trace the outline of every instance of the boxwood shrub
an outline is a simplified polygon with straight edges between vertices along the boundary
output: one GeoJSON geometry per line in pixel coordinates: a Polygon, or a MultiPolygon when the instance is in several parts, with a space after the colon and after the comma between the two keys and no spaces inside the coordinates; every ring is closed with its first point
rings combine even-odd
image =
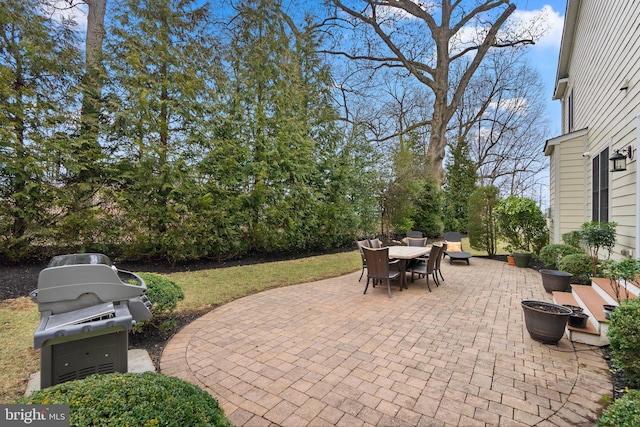
{"type": "Polygon", "coordinates": [[[117,373],[90,376],[84,379],[60,384],[35,392],[31,395],[20,399],[17,403],[24,404],[70,404],[70,425],[79,427],[90,426],[118,427],[133,426],[169,426],[173,427],[194,426],[231,426],[215,399],[206,392],[191,384],[180,379],[151,372],[137,374],[129,373],[125,374],[117,373]]]}
{"type": "Polygon", "coordinates": [[[633,426],[640,426],[640,390],[631,390],[622,397],[618,399],[610,406],[606,410],[597,422],[595,427],[610,427],[633,426]]]}
{"type": "Polygon", "coordinates": [[[589,254],[583,253],[577,253],[563,257],[558,263],[558,269],[572,274],[575,282],[582,284],[590,284],[593,265],[593,259],[589,254]]]}
{"type": "Polygon", "coordinates": [[[542,262],[549,268],[557,268],[559,261],[565,256],[574,254],[579,253],[585,253],[580,248],[566,244],[550,244],[543,247],[540,252],[539,257],[542,262]]]}
{"type": "Polygon", "coordinates": [[[612,312],[609,324],[608,335],[610,342],[612,360],[614,368],[620,370],[623,376],[628,383],[635,388],[640,388],[640,342],[640,299],[625,300],[612,312]]]}
{"type": "Polygon", "coordinates": [[[149,321],[137,323],[133,332],[138,332],[142,330],[146,323],[150,323],[159,329],[168,332],[176,329],[176,322],[171,317],[179,302],[185,298],[184,294],[180,286],[173,281],[167,276],[159,274],[141,272],[143,273],[135,273],[144,280],[147,287],[147,295],[152,304],[151,311],[153,316],[149,321]]]}

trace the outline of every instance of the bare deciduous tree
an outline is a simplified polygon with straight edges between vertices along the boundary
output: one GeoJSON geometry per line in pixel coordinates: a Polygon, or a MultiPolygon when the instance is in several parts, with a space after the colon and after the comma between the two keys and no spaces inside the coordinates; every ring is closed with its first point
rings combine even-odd
{"type": "Polygon", "coordinates": [[[351,30],[354,38],[343,37],[331,52],[353,60],[364,61],[376,69],[385,68],[400,70],[413,76],[433,93],[431,118],[424,124],[430,126],[430,138],[427,153],[432,159],[436,175],[441,183],[445,177],[442,164],[445,154],[447,128],[471,80],[488,52],[493,48],[516,47],[533,43],[540,32],[539,21],[535,20],[524,26],[508,25],[507,21],[517,7],[508,0],[465,1],[461,0],[420,1],[410,0],[329,0],[336,7],[333,23],[351,30]],[[460,63],[457,70],[461,73],[454,79],[451,71],[460,63]]]}
{"type": "Polygon", "coordinates": [[[538,74],[521,56],[508,54],[502,50],[489,55],[482,66],[469,84],[468,89],[458,107],[455,117],[454,138],[463,138],[469,142],[471,156],[476,164],[478,179],[482,185],[494,185],[500,188],[503,193],[523,196],[540,183],[540,173],[545,167],[544,157],[540,147],[540,142],[545,140],[547,131],[547,120],[544,114],[544,96],[542,83],[538,74]]]}

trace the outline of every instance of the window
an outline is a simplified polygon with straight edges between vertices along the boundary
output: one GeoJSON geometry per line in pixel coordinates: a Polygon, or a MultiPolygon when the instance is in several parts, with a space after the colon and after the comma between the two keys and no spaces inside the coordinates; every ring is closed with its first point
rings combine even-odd
{"type": "Polygon", "coordinates": [[[568,133],[573,132],[574,128],[574,97],[573,88],[572,88],[569,94],[567,104],[567,117],[568,133]]]}
{"type": "Polygon", "coordinates": [[[601,153],[592,160],[592,221],[602,222],[606,222],[610,219],[608,215],[609,211],[609,149],[605,148],[601,153]]]}

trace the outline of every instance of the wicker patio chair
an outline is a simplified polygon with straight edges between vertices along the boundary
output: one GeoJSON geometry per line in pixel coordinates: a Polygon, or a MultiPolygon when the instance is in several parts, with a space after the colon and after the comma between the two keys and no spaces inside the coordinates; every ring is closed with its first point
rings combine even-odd
{"type": "Polygon", "coordinates": [[[400,277],[399,260],[389,261],[389,248],[372,249],[372,248],[363,247],[362,249],[365,255],[367,266],[367,282],[363,293],[366,294],[369,285],[369,281],[373,280],[373,287],[385,280],[387,284],[389,299],[391,296],[391,280],[396,279],[400,277]]]}

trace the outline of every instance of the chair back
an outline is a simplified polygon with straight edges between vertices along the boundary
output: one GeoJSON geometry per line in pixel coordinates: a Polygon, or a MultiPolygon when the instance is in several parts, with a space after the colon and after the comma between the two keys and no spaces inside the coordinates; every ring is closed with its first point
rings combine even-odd
{"type": "Polygon", "coordinates": [[[372,278],[386,278],[389,274],[389,248],[379,248],[381,249],[362,247],[365,256],[367,265],[368,276],[372,278]]]}
{"type": "Polygon", "coordinates": [[[414,246],[425,247],[427,243],[427,238],[413,238],[407,237],[407,245],[410,246],[414,246]]]}
{"type": "Polygon", "coordinates": [[[427,274],[432,274],[434,271],[437,259],[440,256],[441,246],[433,244],[431,248],[431,249],[427,263],[426,270],[427,274]]]}
{"type": "Polygon", "coordinates": [[[382,243],[379,239],[375,238],[377,239],[370,239],[369,242],[369,247],[372,248],[380,248],[382,247],[382,243]]]}
{"type": "Polygon", "coordinates": [[[366,262],[365,256],[362,248],[365,247],[370,247],[369,244],[369,240],[360,240],[355,242],[360,252],[363,263],[366,262]]]}
{"type": "Polygon", "coordinates": [[[423,238],[424,236],[422,232],[420,231],[408,231],[406,237],[409,238],[423,238]]]}
{"type": "Polygon", "coordinates": [[[446,241],[457,242],[461,242],[461,234],[458,232],[445,232],[444,235],[444,240],[446,241]]]}
{"type": "Polygon", "coordinates": [[[439,270],[440,268],[441,262],[444,257],[445,253],[447,249],[447,242],[443,243],[439,250],[439,254],[436,260],[436,264],[435,266],[436,270],[439,270]]]}

